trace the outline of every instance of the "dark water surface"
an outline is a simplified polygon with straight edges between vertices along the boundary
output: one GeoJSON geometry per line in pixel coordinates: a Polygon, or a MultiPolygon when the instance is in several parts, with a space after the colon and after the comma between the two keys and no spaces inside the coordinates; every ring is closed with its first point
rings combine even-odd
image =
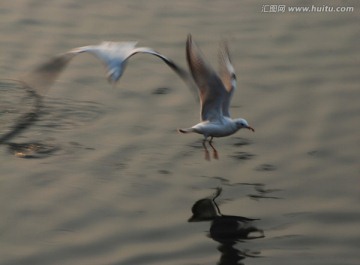
{"type": "Polygon", "coordinates": [[[0,264],[88,264],[317,264],[359,264],[360,260],[360,166],[360,106],[359,1],[304,1],[304,5],[354,6],[354,11],[347,13],[320,13],[261,12],[264,4],[290,4],[286,1],[264,3],[259,1],[126,1],[17,0],[1,2],[0,7],[0,27],[2,35],[0,43],[0,158],[0,264]],[[152,47],[185,66],[185,38],[190,33],[216,68],[218,41],[224,37],[229,40],[233,63],[237,73],[239,89],[233,99],[232,116],[246,118],[257,132],[241,131],[232,136],[214,141],[221,159],[205,161],[200,135],[179,135],[175,129],[194,125],[198,120],[198,107],[182,81],[157,58],[141,55],[132,57],[123,77],[114,90],[105,80],[103,67],[94,57],[84,54],[76,58],[41,102],[11,79],[20,76],[55,54],[80,46],[98,43],[103,40],[126,41],[138,40],[140,46],[152,47]],[[241,217],[260,219],[245,222],[241,217]]]}

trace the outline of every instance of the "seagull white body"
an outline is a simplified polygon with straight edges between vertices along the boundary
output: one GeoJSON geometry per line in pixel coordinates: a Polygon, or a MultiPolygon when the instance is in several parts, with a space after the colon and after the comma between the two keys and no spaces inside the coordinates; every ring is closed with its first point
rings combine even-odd
{"type": "Polygon", "coordinates": [[[135,47],[138,42],[111,42],[105,41],[98,45],[92,45],[80,47],[70,50],[68,53],[76,55],[82,53],[90,53],[94,55],[103,62],[107,70],[107,75],[109,82],[113,83],[118,81],[126,67],[127,59],[134,55],[135,47]]]}
{"type": "Polygon", "coordinates": [[[210,136],[209,144],[213,149],[215,158],[217,158],[217,152],[212,143],[213,137],[225,137],[233,134],[242,128],[246,128],[250,130],[255,131],[252,127],[248,125],[247,121],[241,118],[237,119],[231,119],[229,109],[232,96],[236,87],[236,79],[235,72],[230,60],[229,50],[226,43],[222,44],[219,55],[220,71],[220,77],[213,69],[210,64],[206,62],[201,52],[192,39],[190,34],[187,40],[186,49],[187,60],[191,73],[199,91],[201,110],[201,122],[189,128],[178,130],[182,133],[187,133],[192,132],[204,135],[203,145],[205,149],[207,159],[208,155],[205,143],[210,136]]]}
{"type": "Polygon", "coordinates": [[[236,125],[233,120],[227,117],[221,117],[221,119],[213,121],[204,121],[197,124],[188,129],[182,129],[182,131],[190,132],[190,131],[204,135],[205,138],[212,137],[223,137],[231,135],[240,129],[236,125]]]}

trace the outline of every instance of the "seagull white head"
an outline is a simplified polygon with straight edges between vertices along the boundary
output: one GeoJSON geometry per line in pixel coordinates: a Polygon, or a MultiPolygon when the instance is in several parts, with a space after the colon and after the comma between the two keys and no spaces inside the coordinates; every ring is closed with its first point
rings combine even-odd
{"type": "Polygon", "coordinates": [[[253,127],[249,126],[247,121],[245,119],[239,118],[238,119],[234,119],[234,121],[238,129],[238,130],[244,128],[248,129],[254,132],[255,132],[255,129],[253,127]]]}

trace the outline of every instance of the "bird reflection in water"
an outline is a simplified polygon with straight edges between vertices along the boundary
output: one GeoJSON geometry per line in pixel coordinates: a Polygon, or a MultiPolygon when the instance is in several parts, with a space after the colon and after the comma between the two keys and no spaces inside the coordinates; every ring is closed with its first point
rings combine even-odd
{"type": "Polygon", "coordinates": [[[23,82],[18,80],[6,79],[0,79],[0,91],[2,95],[0,107],[1,130],[0,135],[0,146],[2,145],[7,146],[9,152],[17,157],[24,158],[41,158],[49,156],[58,150],[58,148],[52,144],[46,143],[44,141],[36,142],[28,142],[18,143],[12,142],[13,139],[28,129],[36,123],[43,112],[43,98],[33,89],[23,82]],[[13,123],[13,125],[8,126],[9,123],[13,123]]]}
{"type": "Polygon", "coordinates": [[[198,200],[194,204],[192,208],[193,216],[187,221],[192,222],[211,221],[209,237],[220,243],[218,249],[221,253],[221,257],[218,264],[223,265],[228,265],[243,264],[242,261],[247,257],[258,257],[261,252],[245,249],[239,249],[235,247],[236,243],[252,239],[263,238],[264,234],[263,230],[259,229],[254,225],[254,221],[259,220],[240,216],[225,215],[221,214],[220,210],[215,200],[219,197],[222,191],[222,188],[217,188],[215,193],[210,197],[198,200]]]}

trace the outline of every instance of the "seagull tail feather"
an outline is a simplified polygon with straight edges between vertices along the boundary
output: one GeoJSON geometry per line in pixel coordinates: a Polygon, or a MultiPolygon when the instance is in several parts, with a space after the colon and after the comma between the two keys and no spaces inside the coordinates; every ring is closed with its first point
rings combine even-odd
{"type": "Polygon", "coordinates": [[[188,133],[195,132],[194,128],[188,128],[184,129],[178,129],[178,132],[183,133],[183,134],[188,133]]]}

